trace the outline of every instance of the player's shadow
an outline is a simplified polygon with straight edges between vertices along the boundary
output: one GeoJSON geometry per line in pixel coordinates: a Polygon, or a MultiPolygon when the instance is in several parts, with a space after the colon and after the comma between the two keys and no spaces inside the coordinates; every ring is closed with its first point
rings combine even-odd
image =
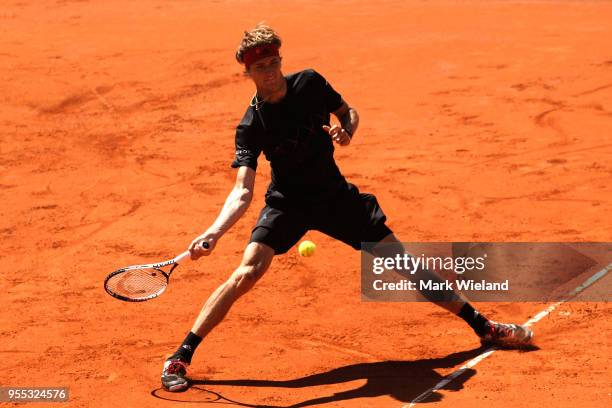
{"type": "MultiPolygon", "coordinates": [[[[444,357],[411,361],[390,361],[354,364],[333,369],[329,371],[291,380],[265,380],[245,379],[223,380],[202,380],[194,379],[191,383],[194,388],[215,396],[214,400],[198,401],[204,403],[218,403],[233,404],[241,406],[267,408],[296,408],[360,398],[367,398],[383,396],[389,396],[401,402],[410,402],[426,390],[438,383],[444,377],[435,370],[455,367],[483,352],[483,347],[470,350],[454,353],[444,357]],[[235,401],[220,394],[218,390],[212,390],[212,386],[268,387],[275,388],[304,388],[355,381],[366,380],[365,384],[357,388],[328,395],[312,398],[289,406],[271,405],[259,405],[235,401]]],[[[462,389],[465,382],[474,375],[476,371],[472,369],[466,369],[443,389],[456,391],[462,389]]],[[[439,401],[442,397],[441,393],[434,392],[421,402],[428,402],[439,401]]],[[[165,398],[154,390],[153,395],[159,398],[165,398]]]]}

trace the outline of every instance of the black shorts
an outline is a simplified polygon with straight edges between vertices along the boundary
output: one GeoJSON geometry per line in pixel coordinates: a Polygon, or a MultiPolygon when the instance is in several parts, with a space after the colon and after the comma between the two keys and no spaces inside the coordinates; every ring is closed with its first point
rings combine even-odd
{"type": "Polygon", "coordinates": [[[275,254],[283,254],[299,241],[308,230],[317,230],[345,243],[360,251],[362,242],[378,242],[391,233],[390,229],[385,225],[386,217],[379,205],[375,196],[370,194],[361,194],[355,185],[349,184],[348,190],[340,193],[331,200],[321,204],[317,204],[310,207],[297,207],[271,206],[267,204],[262,210],[251,235],[250,242],[257,242],[266,244],[275,250],[275,254]]]}

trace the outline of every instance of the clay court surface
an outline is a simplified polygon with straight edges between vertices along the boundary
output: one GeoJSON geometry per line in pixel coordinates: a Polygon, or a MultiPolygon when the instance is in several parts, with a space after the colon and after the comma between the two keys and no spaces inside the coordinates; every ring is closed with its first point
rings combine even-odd
{"type": "MultiPolygon", "coordinates": [[[[262,204],[270,167],[261,156],[254,202],[245,216],[220,242],[212,257],[180,267],[162,298],[131,305],[106,296],[101,285],[106,274],[123,265],[163,260],[179,253],[213,221],[233,184],[234,129],[255,89],[232,56],[244,30],[264,19],[283,36],[284,73],[315,67],[361,114],[361,127],[350,147],[336,149],[336,160],[349,181],[378,196],[392,228],[403,241],[610,241],[612,118],[612,2],[497,2],[345,1],[330,3],[317,0],[276,3],[264,1],[9,1],[0,9],[0,236],[2,272],[0,310],[0,386],[70,386],[70,406],[264,406],[401,407],[483,350],[464,322],[430,304],[360,302],[360,253],[318,233],[306,235],[318,245],[315,258],[300,258],[295,249],[277,259],[257,287],[237,303],[223,323],[201,345],[189,371],[197,386],[179,396],[159,390],[162,361],[182,340],[207,296],[236,267],[262,204]],[[163,398],[200,403],[169,402],[163,398]]],[[[565,303],[534,326],[539,351],[499,351],[426,400],[431,407],[515,406],[526,407],[593,407],[611,404],[611,306],[607,303],[565,303]]],[[[494,320],[524,322],[546,307],[546,303],[486,304],[476,305],[494,320]]]]}

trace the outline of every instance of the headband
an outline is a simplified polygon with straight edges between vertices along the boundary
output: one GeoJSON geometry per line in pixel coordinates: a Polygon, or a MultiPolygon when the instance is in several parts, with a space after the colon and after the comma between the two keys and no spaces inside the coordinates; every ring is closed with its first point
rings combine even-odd
{"type": "Polygon", "coordinates": [[[279,47],[274,44],[262,44],[264,45],[257,46],[246,51],[243,56],[243,60],[246,68],[248,70],[252,64],[264,58],[272,56],[279,56],[279,47]]]}

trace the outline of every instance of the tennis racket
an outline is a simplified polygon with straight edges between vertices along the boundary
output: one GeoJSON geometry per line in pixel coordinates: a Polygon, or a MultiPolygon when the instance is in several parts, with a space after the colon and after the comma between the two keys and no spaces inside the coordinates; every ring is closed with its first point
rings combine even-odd
{"type": "MultiPolygon", "coordinates": [[[[157,297],[163,293],[169,284],[170,275],[183,260],[190,257],[190,251],[185,251],[174,258],[169,260],[153,264],[132,265],[117,270],[109,274],[106,278],[104,284],[104,288],[109,295],[121,300],[131,302],[139,302],[149,300],[157,297]],[[168,267],[167,272],[161,268],[168,267]]],[[[201,246],[208,250],[209,244],[205,241],[201,246]]]]}

